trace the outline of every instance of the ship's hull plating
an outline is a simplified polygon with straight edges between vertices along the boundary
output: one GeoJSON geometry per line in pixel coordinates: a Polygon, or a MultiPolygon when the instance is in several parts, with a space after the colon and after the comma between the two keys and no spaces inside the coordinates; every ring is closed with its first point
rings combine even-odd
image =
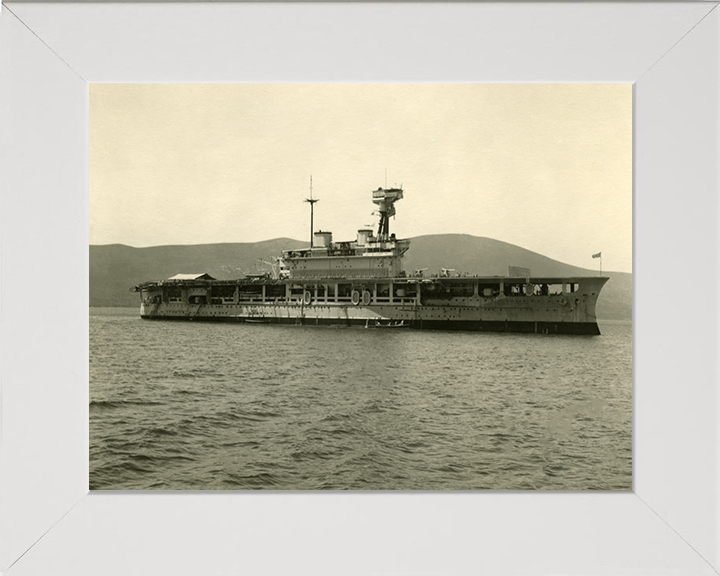
{"type": "Polygon", "coordinates": [[[412,328],[417,329],[523,333],[600,335],[597,321],[587,319],[587,315],[583,313],[581,318],[576,318],[579,314],[572,307],[553,299],[539,298],[537,302],[505,302],[503,306],[480,308],[453,306],[380,306],[273,304],[241,305],[237,304],[197,305],[167,303],[143,304],[141,308],[141,318],[151,320],[168,320],[206,322],[220,322],[333,326],[366,326],[373,329],[376,322],[402,322],[412,328]]]}

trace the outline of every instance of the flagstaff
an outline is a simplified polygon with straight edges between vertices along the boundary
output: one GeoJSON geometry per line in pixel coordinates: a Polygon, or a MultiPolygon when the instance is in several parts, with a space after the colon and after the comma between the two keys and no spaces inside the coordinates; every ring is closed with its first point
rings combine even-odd
{"type": "Polygon", "coordinates": [[[600,276],[602,276],[602,253],[600,252],[597,253],[592,255],[592,257],[593,259],[598,258],[600,259],[600,276]]]}

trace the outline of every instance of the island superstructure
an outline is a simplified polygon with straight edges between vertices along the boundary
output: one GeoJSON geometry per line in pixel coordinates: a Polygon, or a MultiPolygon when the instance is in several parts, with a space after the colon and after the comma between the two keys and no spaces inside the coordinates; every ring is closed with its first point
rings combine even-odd
{"type": "Polygon", "coordinates": [[[608,277],[532,277],[529,270],[510,267],[508,276],[481,276],[453,275],[446,269],[428,278],[420,269],[408,275],[403,268],[403,257],[411,241],[397,238],[390,231],[390,218],[396,214],[395,204],[404,197],[402,188],[379,188],[371,193],[379,215],[377,231],[367,228],[358,229],[355,240],[335,242],[330,231],[314,231],[311,247],[286,250],[275,261],[272,274],[249,275],[236,280],[217,280],[206,274],[180,274],[163,281],[142,283],[133,289],[141,295],[141,317],[146,319],[242,322],[413,328],[556,334],[600,335],[595,314],[597,298],[608,277]]]}

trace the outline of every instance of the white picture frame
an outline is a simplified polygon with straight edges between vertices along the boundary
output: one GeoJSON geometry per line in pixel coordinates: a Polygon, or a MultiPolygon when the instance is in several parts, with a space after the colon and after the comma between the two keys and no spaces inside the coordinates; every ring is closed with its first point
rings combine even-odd
{"type": "Polygon", "coordinates": [[[308,574],[407,575],[514,574],[658,574],[708,575],[720,573],[720,454],[718,372],[718,208],[720,12],[716,2],[620,3],[290,4],[89,4],[9,2],[0,13],[0,327],[1,342],[0,570],[12,576],[43,574],[308,574]],[[88,82],[261,81],[634,82],[634,482],[630,493],[314,493],[288,492],[88,493],[88,82]]]}

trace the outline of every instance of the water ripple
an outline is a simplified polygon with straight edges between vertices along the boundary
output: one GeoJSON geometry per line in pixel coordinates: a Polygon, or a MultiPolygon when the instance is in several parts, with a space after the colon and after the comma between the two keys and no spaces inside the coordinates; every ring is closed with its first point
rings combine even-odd
{"type": "Polygon", "coordinates": [[[602,325],[603,337],[588,338],[430,331],[383,332],[338,328],[145,322],[134,316],[90,313],[90,484],[92,489],[215,489],[334,490],[631,489],[632,365],[630,324],[602,325]]]}

